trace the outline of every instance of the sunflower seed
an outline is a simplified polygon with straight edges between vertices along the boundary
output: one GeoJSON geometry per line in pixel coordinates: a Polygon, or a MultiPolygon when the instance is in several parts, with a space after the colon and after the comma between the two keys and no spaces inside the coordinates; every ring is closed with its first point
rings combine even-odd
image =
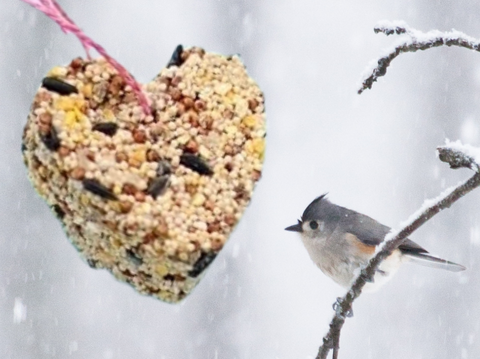
{"type": "Polygon", "coordinates": [[[162,160],[158,162],[158,166],[156,171],[158,176],[169,175],[171,174],[171,167],[170,163],[164,160],[162,160]]]}
{"type": "Polygon", "coordinates": [[[78,89],[74,86],[67,83],[56,78],[50,77],[45,77],[42,81],[42,87],[43,87],[50,91],[55,92],[61,95],[68,95],[72,93],[78,93],[78,89]]]}
{"type": "Polygon", "coordinates": [[[164,193],[167,188],[169,184],[169,176],[167,175],[162,175],[164,176],[157,177],[153,179],[152,180],[147,190],[147,193],[153,197],[155,199],[160,195],[164,193]]]}
{"type": "Polygon", "coordinates": [[[56,204],[52,206],[52,208],[55,213],[59,219],[63,219],[65,215],[65,213],[62,209],[58,204],[56,204]]]}
{"type": "Polygon", "coordinates": [[[94,269],[95,269],[99,268],[97,266],[98,261],[91,259],[87,259],[86,261],[89,266],[94,269]]]}
{"type": "Polygon", "coordinates": [[[168,274],[166,275],[162,278],[166,281],[173,281],[171,282],[175,281],[175,276],[171,274],[168,274]]]}
{"type": "Polygon", "coordinates": [[[194,263],[193,269],[188,272],[188,275],[193,278],[197,277],[200,274],[210,265],[215,258],[216,257],[216,253],[210,252],[208,253],[202,253],[200,257],[195,264],[194,263]]]}
{"type": "Polygon", "coordinates": [[[60,146],[60,141],[58,137],[57,133],[54,127],[52,126],[49,132],[45,135],[40,135],[41,140],[44,144],[49,150],[54,151],[58,150],[60,146]]]}
{"type": "Polygon", "coordinates": [[[131,250],[127,249],[129,250],[126,250],[126,255],[129,261],[136,266],[139,266],[143,264],[143,260],[139,257],[131,250]]]}
{"type": "Polygon", "coordinates": [[[196,155],[188,153],[185,153],[181,155],[180,160],[180,164],[181,164],[190,169],[200,174],[205,175],[211,175],[214,173],[213,172],[209,165],[200,157],[196,155]]]}
{"type": "Polygon", "coordinates": [[[106,187],[94,179],[85,179],[82,181],[84,189],[107,200],[118,200],[118,199],[114,193],[106,187]]]}
{"type": "Polygon", "coordinates": [[[101,122],[103,123],[98,123],[93,126],[92,129],[94,131],[98,131],[103,133],[106,135],[110,136],[114,136],[116,133],[118,129],[118,125],[116,123],[110,122],[101,122]]]}
{"type": "Polygon", "coordinates": [[[170,60],[167,65],[167,68],[173,66],[181,66],[183,62],[181,56],[183,52],[183,47],[182,45],[178,45],[174,51],[170,60]]]}

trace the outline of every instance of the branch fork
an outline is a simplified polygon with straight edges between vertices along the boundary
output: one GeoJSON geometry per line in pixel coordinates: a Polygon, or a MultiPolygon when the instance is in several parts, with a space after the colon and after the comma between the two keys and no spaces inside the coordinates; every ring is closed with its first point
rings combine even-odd
{"type": "Polygon", "coordinates": [[[462,47],[476,51],[480,51],[480,41],[461,32],[456,30],[448,32],[442,32],[435,30],[424,33],[408,26],[407,24],[402,21],[388,22],[390,21],[381,21],[374,29],[374,33],[382,33],[386,35],[401,35],[402,37],[393,47],[387,50],[385,54],[380,59],[372,61],[369,68],[365,70],[363,77],[362,83],[357,93],[360,94],[367,89],[371,89],[373,85],[378,79],[386,74],[388,68],[393,60],[402,53],[411,52],[415,52],[419,50],[425,50],[436,47],[445,46],[455,46],[462,47]]]}

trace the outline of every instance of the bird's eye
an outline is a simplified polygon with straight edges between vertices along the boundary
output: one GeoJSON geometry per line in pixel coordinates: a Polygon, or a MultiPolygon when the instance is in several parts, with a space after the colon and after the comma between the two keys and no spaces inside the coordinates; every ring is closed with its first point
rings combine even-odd
{"type": "Polygon", "coordinates": [[[318,227],[318,223],[315,221],[311,221],[309,224],[310,228],[313,230],[317,229],[318,227]]]}

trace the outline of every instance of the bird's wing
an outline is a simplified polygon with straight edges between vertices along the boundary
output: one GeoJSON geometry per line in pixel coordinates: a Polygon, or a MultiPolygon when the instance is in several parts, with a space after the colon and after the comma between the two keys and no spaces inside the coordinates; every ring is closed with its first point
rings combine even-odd
{"type": "Polygon", "coordinates": [[[357,212],[342,207],[341,214],[339,223],[342,229],[343,230],[356,236],[363,244],[375,246],[383,242],[385,236],[390,230],[390,228],[381,224],[372,218],[357,212]]]}
{"type": "MultiPolygon", "coordinates": [[[[340,223],[344,231],[353,234],[363,243],[367,245],[375,246],[383,242],[386,235],[390,230],[391,228],[380,223],[372,218],[357,212],[342,207],[340,223]]],[[[399,248],[404,253],[427,253],[429,252],[408,238],[399,248]]]]}
{"type": "Polygon", "coordinates": [[[402,252],[404,254],[416,254],[429,253],[428,251],[416,243],[409,239],[407,239],[403,244],[398,247],[402,252]]]}

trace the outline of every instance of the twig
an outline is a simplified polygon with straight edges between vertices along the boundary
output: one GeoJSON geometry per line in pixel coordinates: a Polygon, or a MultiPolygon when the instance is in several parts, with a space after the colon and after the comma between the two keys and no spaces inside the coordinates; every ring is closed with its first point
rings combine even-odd
{"type": "Polygon", "coordinates": [[[338,331],[334,338],[333,356],[333,358],[331,359],[338,359],[339,348],[340,348],[339,344],[341,331],[338,331]]]}
{"type": "Polygon", "coordinates": [[[477,40],[461,32],[454,30],[447,32],[442,32],[435,30],[425,33],[411,28],[403,22],[387,22],[385,21],[378,24],[374,29],[375,33],[383,33],[386,35],[405,35],[407,38],[396,44],[393,48],[388,50],[386,55],[382,57],[377,61],[373,61],[368,69],[364,73],[361,88],[357,91],[360,95],[364,90],[372,88],[373,83],[377,81],[379,77],[384,76],[392,60],[403,53],[410,52],[415,52],[419,50],[426,50],[434,47],[447,46],[455,46],[462,47],[480,52],[480,42],[477,40]]]}
{"type": "Polygon", "coordinates": [[[146,116],[151,115],[151,110],[149,105],[149,101],[138,83],[126,69],[112,57],[108,54],[104,48],[89,37],[73,22],[55,0],[21,0],[42,12],[57,23],[63,32],[74,34],[80,41],[86,52],[88,59],[90,59],[89,49],[93,48],[101,55],[116,69],[119,74],[132,89],[137,96],[139,102],[146,116]]]}
{"type": "Polygon", "coordinates": [[[470,145],[463,145],[460,141],[452,142],[447,140],[445,146],[441,146],[437,148],[438,155],[441,161],[446,162],[450,164],[450,168],[454,169],[461,168],[468,168],[478,172],[480,169],[480,149],[474,147],[470,145]]]}
{"type": "Polygon", "coordinates": [[[400,230],[390,232],[385,238],[384,242],[379,247],[376,254],[362,271],[344,297],[338,299],[335,306],[336,312],[330,324],[330,329],[323,339],[323,343],[318,352],[317,359],[326,359],[330,350],[334,348],[334,359],[338,352],[338,341],[340,333],[346,318],[352,310],[352,305],[356,298],[360,296],[362,289],[368,280],[374,277],[375,272],[381,262],[387,257],[413,233],[417,229],[442,210],[449,207],[456,201],[480,185],[480,157],[474,156],[472,154],[480,153],[480,149],[477,149],[470,146],[462,145],[459,142],[453,143],[446,143],[448,144],[437,149],[441,161],[449,163],[452,168],[467,167],[465,168],[475,169],[476,173],[469,179],[452,188],[448,189],[437,198],[432,200],[426,201],[422,207],[415,213],[410,218],[402,227],[400,230]]]}

